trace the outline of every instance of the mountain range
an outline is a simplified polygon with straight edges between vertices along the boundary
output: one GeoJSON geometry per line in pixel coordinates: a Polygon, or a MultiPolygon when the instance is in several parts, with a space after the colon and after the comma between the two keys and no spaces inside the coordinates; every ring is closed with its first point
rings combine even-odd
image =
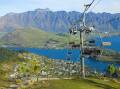
{"type": "MultiPolygon", "coordinates": [[[[35,11],[31,11],[20,13],[9,13],[4,16],[0,17],[0,46],[7,47],[38,47],[47,48],[45,47],[52,48],[61,47],[61,48],[66,46],[68,42],[69,37],[66,33],[73,23],[79,20],[82,15],[82,13],[74,11],[69,12],[63,11],[54,11],[54,12],[48,9],[36,9],[35,11]]],[[[115,35],[120,33],[117,32],[120,31],[120,14],[101,13],[97,13],[89,12],[86,16],[86,24],[90,26],[92,26],[94,25],[97,30],[102,31],[112,31],[112,35],[113,33],[113,31],[118,31],[114,33],[115,35]]],[[[71,41],[79,42],[79,37],[73,37],[73,35],[71,41]]]]}
{"type": "MultiPolygon", "coordinates": [[[[26,28],[30,27],[34,28],[41,29],[47,32],[64,33],[68,31],[68,30],[71,25],[71,23],[76,22],[74,21],[79,20],[82,14],[82,13],[74,11],[69,12],[63,11],[52,11],[48,9],[37,9],[33,11],[29,11],[21,13],[9,13],[4,16],[0,17],[0,32],[9,32],[13,31],[17,28],[26,28]]],[[[87,25],[93,26],[94,25],[98,30],[105,31],[111,30],[118,31],[120,30],[120,13],[115,14],[105,13],[98,13],[89,12],[86,16],[86,21],[87,25]]]]}

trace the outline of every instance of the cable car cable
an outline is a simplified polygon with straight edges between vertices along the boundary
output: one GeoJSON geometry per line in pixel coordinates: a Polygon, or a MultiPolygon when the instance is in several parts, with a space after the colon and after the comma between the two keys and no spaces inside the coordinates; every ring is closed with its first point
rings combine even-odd
{"type": "Polygon", "coordinates": [[[99,3],[103,0],[100,0],[96,2],[90,10],[90,13],[99,3]]]}

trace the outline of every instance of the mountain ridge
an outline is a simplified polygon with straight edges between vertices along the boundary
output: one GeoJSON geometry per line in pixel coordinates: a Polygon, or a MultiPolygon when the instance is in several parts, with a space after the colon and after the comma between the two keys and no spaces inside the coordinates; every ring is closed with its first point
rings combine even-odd
{"type": "MultiPolygon", "coordinates": [[[[29,27],[41,29],[48,32],[63,33],[67,32],[71,24],[71,22],[74,22],[80,18],[82,14],[81,12],[73,11],[68,12],[64,11],[52,11],[48,9],[37,9],[33,11],[29,11],[21,13],[11,13],[7,14],[4,16],[0,17],[0,31],[7,32],[9,32],[15,30],[15,28],[24,28],[29,27]]],[[[114,31],[119,31],[120,27],[120,13],[115,14],[105,13],[97,13],[89,12],[88,14],[87,12],[86,21],[87,25],[93,25],[97,28],[96,29],[103,31],[108,31],[106,30],[110,29],[114,31]]]]}

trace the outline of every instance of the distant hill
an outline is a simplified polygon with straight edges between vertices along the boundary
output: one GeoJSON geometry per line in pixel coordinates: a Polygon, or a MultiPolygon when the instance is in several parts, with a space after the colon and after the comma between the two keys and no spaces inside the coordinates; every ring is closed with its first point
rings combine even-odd
{"type": "MultiPolygon", "coordinates": [[[[70,26],[71,22],[75,22],[77,19],[78,21],[81,16],[81,14],[80,12],[70,11],[72,12],[58,11],[54,12],[47,9],[37,9],[34,11],[30,11],[22,13],[10,13],[4,16],[0,17],[0,31],[3,32],[10,32],[15,30],[15,28],[25,28],[29,27],[41,29],[45,31],[50,32],[62,33],[67,32],[67,31],[70,26]]],[[[87,14],[87,21],[86,19],[87,24],[92,25],[93,25],[98,29],[102,31],[109,30],[109,29],[113,30],[118,31],[120,30],[120,14],[118,13],[119,14],[102,13],[93,13],[91,12],[87,14]]]]}
{"type": "Polygon", "coordinates": [[[67,40],[66,41],[67,37],[66,38],[64,34],[64,36],[59,34],[56,34],[45,32],[39,29],[31,28],[24,28],[22,29],[17,29],[14,31],[10,32],[6,34],[2,37],[1,36],[0,43],[3,43],[0,45],[7,47],[5,46],[10,47],[12,46],[17,47],[46,47],[44,48],[51,47],[49,48],[61,47],[61,46],[66,44],[67,40]]]}

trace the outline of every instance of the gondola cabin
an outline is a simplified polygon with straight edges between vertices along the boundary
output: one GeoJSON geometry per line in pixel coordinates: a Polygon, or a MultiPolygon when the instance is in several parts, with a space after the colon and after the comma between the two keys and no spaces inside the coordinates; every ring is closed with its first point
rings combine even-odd
{"type": "Polygon", "coordinates": [[[113,44],[110,42],[102,42],[102,44],[100,45],[105,46],[111,46],[113,44]]]}
{"type": "Polygon", "coordinates": [[[95,40],[91,40],[88,42],[94,44],[95,42],[95,40]]]}
{"type": "Polygon", "coordinates": [[[100,55],[101,55],[101,50],[98,48],[84,48],[83,53],[83,55],[86,55],[92,57],[96,57],[100,55]]]}
{"type": "Polygon", "coordinates": [[[88,44],[90,46],[95,46],[96,44],[95,45],[95,40],[90,40],[88,44]]]}
{"type": "Polygon", "coordinates": [[[80,44],[75,44],[71,46],[73,47],[71,48],[80,48],[80,44]]]}
{"type": "Polygon", "coordinates": [[[75,42],[69,42],[69,45],[71,45],[75,44],[75,42]]]}
{"type": "Polygon", "coordinates": [[[69,33],[74,35],[77,34],[77,30],[74,28],[70,29],[69,28],[69,33]]]}
{"type": "Polygon", "coordinates": [[[95,40],[90,40],[88,41],[87,41],[83,44],[86,46],[96,46],[96,44],[95,40]]]}
{"type": "Polygon", "coordinates": [[[75,44],[75,43],[76,42],[69,42],[69,47],[73,47],[71,46],[75,44]]]}

